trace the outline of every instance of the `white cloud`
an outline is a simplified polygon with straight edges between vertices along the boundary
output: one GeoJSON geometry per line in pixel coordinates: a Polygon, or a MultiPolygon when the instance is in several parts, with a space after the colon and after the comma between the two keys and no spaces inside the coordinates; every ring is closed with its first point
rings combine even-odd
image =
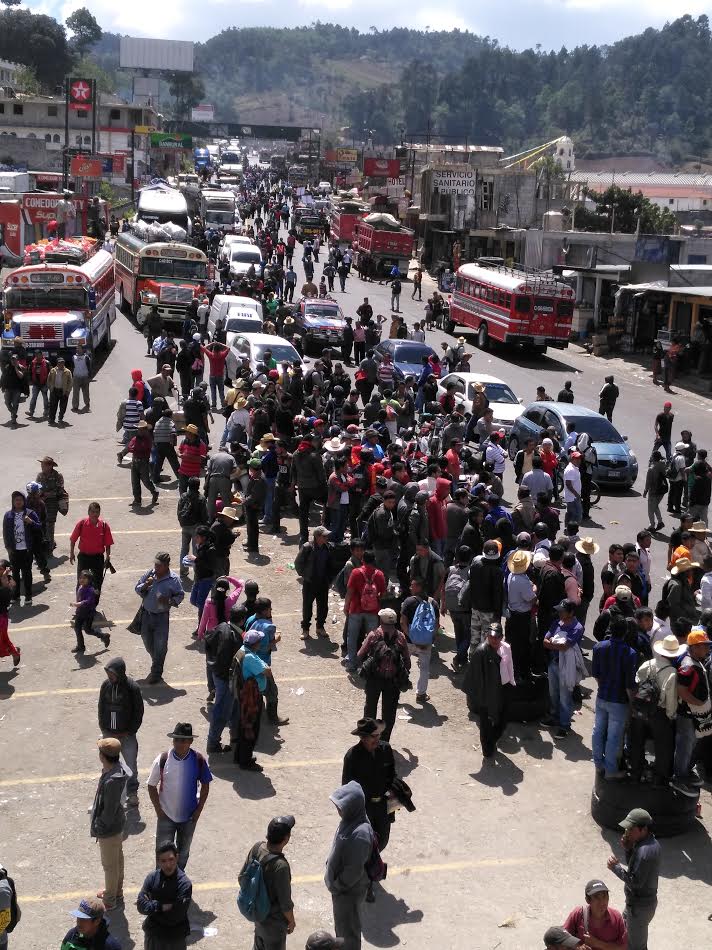
{"type": "Polygon", "coordinates": [[[432,31],[452,31],[456,29],[463,31],[469,30],[474,33],[473,24],[467,21],[465,17],[452,7],[433,7],[429,6],[419,8],[412,17],[410,23],[414,28],[422,30],[428,29],[432,31]]]}

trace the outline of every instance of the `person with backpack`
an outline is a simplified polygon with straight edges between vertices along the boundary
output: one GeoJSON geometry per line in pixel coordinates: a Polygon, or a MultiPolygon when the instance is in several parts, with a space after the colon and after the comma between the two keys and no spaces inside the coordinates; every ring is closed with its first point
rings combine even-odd
{"type": "Polygon", "coordinates": [[[304,640],[309,640],[313,606],[316,600],[316,631],[317,637],[329,639],[325,626],[328,615],[328,597],[330,584],[336,573],[334,555],[334,546],[329,542],[330,532],[321,525],[314,529],[311,542],[303,544],[294,561],[295,570],[302,579],[302,606],[301,635],[304,640]]]}
{"type": "Polygon", "coordinates": [[[653,658],[640,665],[635,676],[636,689],[631,705],[631,717],[629,727],[629,754],[631,778],[640,782],[645,764],[645,745],[648,735],[652,734],[654,747],[653,784],[659,787],[668,787],[672,776],[675,740],[674,729],[678,706],[677,679],[677,664],[687,648],[673,634],[669,634],[652,644],[653,658]]]}
{"type": "Polygon", "coordinates": [[[8,934],[13,932],[20,919],[21,915],[17,900],[16,888],[13,879],[9,877],[6,868],[0,863],[0,950],[5,950],[8,946],[8,934]]]}
{"type": "Polygon", "coordinates": [[[408,676],[411,666],[411,658],[405,635],[397,626],[397,613],[389,607],[378,612],[380,626],[368,633],[356,656],[361,663],[360,671],[365,680],[365,693],[364,716],[371,721],[376,719],[380,698],[384,742],[389,742],[394,725],[401,691],[409,687],[408,676]]]}
{"type": "Polygon", "coordinates": [[[585,884],[585,904],[573,909],[564,921],[563,928],[586,946],[595,947],[605,946],[607,950],[627,950],[628,944],[627,928],[621,912],[609,907],[609,891],[607,885],[599,879],[594,879],[585,884]]]}
{"type": "Polygon", "coordinates": [[[143,925],[144,935],[144,950],[186,950],[186,938],[190,931],[188,912],[192,898],[192,883],[179,863],[177,846],[171,841],[164,841],[157,847],[157,866],[145,879],[137,897],[136,905],[139,913],[145,916],[143,925]]]}
{"type": "Polygon", "coordinates": [[[136,682],[126,674],[126,663],[122,657],[116,657],[105,665],[106,678],[100,687],[98,705],[98,724],[104,738],[117,740],[125,763],[130,771],[127,784],[127,804],[134,807],[138,805],[138,743],[137,734],[143,722],[144,704],[140,688],[136,682]]]}
{"type": "Polygon", "coordinates": [[[444,585],[441,603],[441,613],[450,615],[453,623],[456,647],[456,653],[452,663],[453,671],[458,672],[466,665],[471,635],[471,618],[469,584],[469,570],[473,555],[471,549],[465,545],[460,545],[455,552],[455,561],[449,569],[444,585]]]}
{"type": "Polygon", "coordinates": [[[374,852],[375,834],[366,814],[364,793],[359,783],[353,780],[337,788],[329,798],[339,813],[340,821],[327,859],[324,882],[331,895],[336,936],[343,939],[343,950],[360,950],[362,930],[361,913],[369,883],[369,877],[366,867],[374,852]]]}
{"type": "Polygon", "coordinates": [[[200,492],[201,483],[199,476],[191,476],[187,481],[187,489],[180,494],[177,507],[177,517],[181,530],[180,573],[180,577],[189,577],[189,568],[184,565],[184,559],[189,553],[193,553],[193,538],[195,529],[200,525],[208,523],[207,499],[200,492]]]}
{"type": "Polygon", "coordinates": [[[172,741],[172,750],[158,754],[153,762],[147,782],[149,797],[157,815],[156,846],[160,865],[160,846],[166,842],[176,843],[179,868],[184,869],[188,862],[191,844],[195,829],[208,797],[213,776],[203,755],[190,747],[195,739],[191,723],[179,722],[168,736],[172,741]]]}
{"type": "Polygon", "coordinates": [[[367,634],[377,626],[381,598],[386,592],[386,583],[383,572],[375,567],[375,553],[371,550],[365,550],[363,556],[363,565],[352,571],[348,581],[343,611],[347,619],[347,654],[345,662],[348,673],[356,672],[356,655],[362,634],[367,634]]]}
{"type": "Polygon", "coordinates": [[[625,643],[627,624],[623,617],[616,616],[611,622],[609,628],[610,638],[595,644],[593,650],[592,674],[597,681],[598,686],[595,708],[595,719],[592,737],[592,749],[595,768],[608,781],[624,780],[628,774],[619,768],[619,757],[621,752],[623,736],[629,715],[629,701],[635,691],[635,675],[637,664],[637,652],[625,643]]]}
{"type": "Polygon", "coordinates": [[[256,842],[248,853],[238,878],[240,888],[237,900],[238,907],[243,916],[254,923],[254,947],[260,950],[286,950],[286,936],[292,933],[296,927],[291,886],[291,868],[283,851],[289,843],[295,823],[294,815],[285,815],[272,818],[267,827],[266,840],[256,842]]]}
{"type": "Polygon", "coordinates": [[[658,531],[664,527],[660,507],[663,498],[668,492],[669,486],[666,474],[666,465],[660,452],[654,451],[651,455],[643,493],[643,497],[647,497],[647,501],[649,524],[648,530],[652,532],[658,531]]]}
{"type": "Polygon", "coordinates": [[[400,621],[401,629],[410,641],[410,652],[417,660],[419,671],[416,693],[416,702],[425,703],[430,698],[427,692],[433,640],[439,626],[439,603],[427,594],[423,581],[412,577],[410,585],[410,596],[405,598],[401,606],[400,621]]]}

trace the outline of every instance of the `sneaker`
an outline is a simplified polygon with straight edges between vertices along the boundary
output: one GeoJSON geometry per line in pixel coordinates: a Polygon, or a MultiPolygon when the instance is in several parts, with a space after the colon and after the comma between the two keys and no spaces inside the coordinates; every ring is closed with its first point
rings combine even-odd
{"type": "Polygon", "coordinates": [[[420,703],[424,703],[428,701],[429,701],[430,697],[429,694],[425,693],[421,693],[416,695],[416,701],[420,703]]]}
{"type": "Polygon", "coordinates": [[[132,793],[127,796],[127,805],[131,807],[137,807],[139,804],[139,797],[137,793],[132,793]]]}
{"type": "Polygon", "coordinates": [[[71,652],[77,654],[86,652],[85,651],[85,646],[81,646],[77,645],[71,649],[71,652]]]}
{"type": "Polygon", "coordinates": [[[704,783],[704,781],[695,770],[691,770],[689,774],[686,777],[685,781],[688,786],[696,788],[700,788],[704,783]]]}
{"type": "Polygon", "coordinates": [[[302,628],[301,637],[301,639],[306,640],[310,639],[310,632],[308,628],[302,628]]]}
{"type": "Polygon", "coordinates": [[[121,452],[117,453],[117,464],[121,465],[123,460],[124,455],[121,452]]]}
{"type": "Polygon", "coordinates": [[[317,637],[322,638],[324,638],[328,639],[328,634],[324,628],[325,627],[317,627],[316,630],[317,637]]]}
{"type": "Polygon", "coordinates": [[[158,504],[159,498],[159,494],[157,491],[152,494],[152,504],[154,505],[158,504]]]}
{"type": "Polygon", "coordinates": [[[13,666],[16,667],[20,664],[21,660],[21,652],[19,648],[17,654],[13,655],[13,666]]]}
{"type": "Polygon", "coordinates": [[[688,797],[693,798],[697,798],[699,794],[698,789],[690,786],[685,782],[674,777],[670,784],[671,788],[688,797]]]}
{"type": "Polygon", "coordinates": [[[25,598],[24,605],[25,606],[32,606],[33,602],[32,598],[31,597],[29,598],[25,598]]]}
{"type": "Polygon", "coordinates": [[[101,634],[100,637],[105,648],[108,648],[110,644],[110,634],[106,633],[108,634],[101,634]]]}
{"type": "Polygon", "coordinates": [[[554,735],[554,739],[558,740],[567,738],[569,731],[567,728],[559,727],[556,731],[554,735]]]}
{"type": "Polygon", "coordinates": [[[542,717],[540,721],[541,725],[546,726],[552,726],[556,725],[556,721],[554,717],[550,715],[542,717]]]}
{"type": "Polygon", "coordinates": [[[241,766],[239,767],[243,770],[257,772],[263,772],[264,770],[262,766],[254,760],[248,764],[249,765],[241,766]]]}

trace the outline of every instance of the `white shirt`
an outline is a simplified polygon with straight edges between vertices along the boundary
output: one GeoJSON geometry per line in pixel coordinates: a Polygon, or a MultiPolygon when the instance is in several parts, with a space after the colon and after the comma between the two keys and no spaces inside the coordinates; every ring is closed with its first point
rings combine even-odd
{"type": "Polygon", "coordinates": [[[501,476],[505,471],[506,454],[499,444],[490,442],[487,447],[485,455],[486,462],[493,464],[493,470],[495,474],[501,476]]]}
{"type": "Polygon", "coordinates": [[[671,634],[671,629],[668,621],[664,621],[654,616],[653,623],[649,636],[650,636],[651,646],[656,642],[664,640],[665,637],[671,634]]]}
{"type": "Polygon", "coordinates": [[[650,583],[651,569],[651,562],[650,549],[641,547],[642,546],[637,545],[636,550],[639,556],[640,562],[640,567],[644,577],[650,583]]]}
{"type": "Polygon", "coordinates": [[[83,379],[88,378],[89,374],[88,363],[88,358],[86,354],[81,354],[76,353],[74,357],[74,363],[73,374],[75,379],[83,379]]]}
{"type": "Polygon", "coordinates": [[[24,510],[19,512],[14,512],[14,527],[15,549],[24,551],[27,550],[25,530],[24,520],[25,514],[24,510]]]}
{"type": "Polygon", "coordinates": [[[146,785],[159,787],[159,802],[167,817],[176,822],[186,822],[197,808],[197,794],[198,784],[210,782],[212,777],[204,757],[198,758],[193,749],[181,760],[172,748],[168,753],[162,776],[160,766],[160,755],[155,758],[146,785]]]}
{"type": "Polygon", "coordinates": [[[706,573],[702,576],[700,588],[700,605],[701,609],[708,609],[712,608],[712,571],[706,573]]]}
{"type": "Polygon", "coordinates": [[[564,501],[567,503],[577,500],[577,496],[567,487],[569,481],[580,496],[581,488],[581,476],[580,471],[576,465],[569,463],[566,467],[564,473],[564,501]]]}
{"type": "Polygon", "coordinates": [[[410,334],[411,340],[419,342],[425,342],[425,333],[421,330],[413,330],[410,334]]]}

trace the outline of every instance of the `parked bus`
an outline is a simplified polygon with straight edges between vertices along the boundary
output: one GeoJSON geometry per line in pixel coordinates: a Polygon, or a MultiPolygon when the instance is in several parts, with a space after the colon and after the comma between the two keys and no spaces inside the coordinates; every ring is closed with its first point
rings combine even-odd
{"type": "Polygon", "coordinates": [[[144,324],[149,308],[156,306],[165,322],[183,322],[188,307],[194,298],[202,294],[207,277],[208,261],[205,253],[189,245],[171,242],[149,242],[129,230],[117,236],[115,249],[116,267],[116,287],[122,310],[135,317],[139,326],[144,324]]]}
{"type": "Polygon", "coordinates": [[[57,263],[44,263],[22,266],[10,272],[4,281],[3,296],[5,323],[2,338],[2,347],[12,347],[14,338],[19,336],[27,348],[45,350],[56,353],[74,351],[78,342],[83,342],[91,352],[102,346],[109,348],[111,343],[111,325],[115,319],[115,282],[114,259],[111,253],[101,249],[94,252],[81,264],[57,263]]]}
{"type": "Polygon", "coordinates": [[[477,331],[477,344],[482,349],[487,349],[490,341],[521,345],[543,354],[547,347],[565,348],[568,344],[573,314],[574,294],[571,288],[548,273],[514,268],[482,266],[474,263],[462,265],[458,270],[454,292],[450,299],[450,316],[446,329],[452,333],[456,326],[471,327],[477,331]]]}

